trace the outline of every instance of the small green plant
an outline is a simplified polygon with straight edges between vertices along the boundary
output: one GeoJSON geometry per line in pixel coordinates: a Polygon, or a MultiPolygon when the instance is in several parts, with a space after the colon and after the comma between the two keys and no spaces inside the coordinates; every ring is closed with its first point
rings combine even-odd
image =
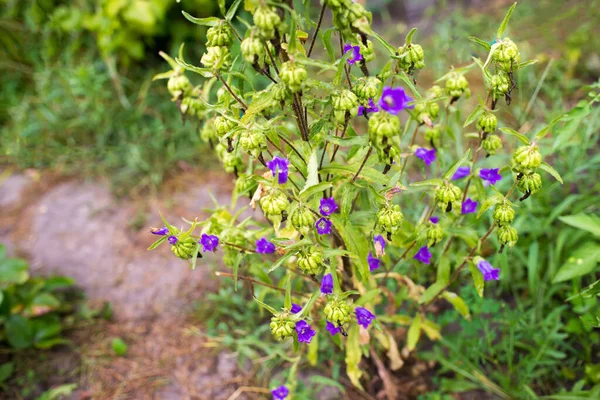
{"type": "Polygon", "coordinates": [[[111,342],[111,346],[114,353],[118,356],[125,356],[127,352],[128,349],[128,345],[120,338],[114,338],[111,342]]]}

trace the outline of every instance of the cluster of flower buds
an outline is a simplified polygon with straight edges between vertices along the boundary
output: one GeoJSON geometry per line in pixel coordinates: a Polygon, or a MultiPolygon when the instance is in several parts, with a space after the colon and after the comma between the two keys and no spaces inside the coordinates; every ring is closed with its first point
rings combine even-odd
{"type": "Polygon", "coordinates": [[[280,74],[281,81],[285,84],[286,88],[292,93],[297,93],[302,91],[303,84],[307,77],[307,72],[303,65],[297,62],[291,60],[286,62],[281,65],[280,74]]]}
{"type": "Polygon", "coordinates": [[[215,151],[220,161],[221,161],[226,172],[231,173],[236,173],[242,170],[244,164],[242,159],[233,152],[229,152],[226,147],[220,143],[215,146],[215,151]]]}
{"type": "Polygon", "coordinates": [[[183,73],[183,69],[180,67],[176,67],[173,72],[172,76],[168,79],[167,86],[168,90],[172,97],[172,101],[181,100],[191,95],[193,90],[193,86],[187,77],[183,73]]]}
{"type": "Polygon", "coordinates": [[[171,243],[171,250],[174,255],[181,259],[186,260],[191,259],[194,255],[194,250],[196,249],[197,243],[191,236],[182,237],[170,236],[169,239],[169,243],[171,243]]]}
{"type": "Polygon", "coordinates": [[[244,60],[254,65],[258,63],[263,60],[266,53],[265,50],[265,45],[264,45],[257,28],[255,28],[248,31],[249,33],[247,37],[242,41],[240,47],[242,55],[244,60]]]}
{"type": "Polygon", "coordinates": [[[277,314],[271,318],[270,327],[272,335],[278,340],[282,340],[293,336],[295,329],[296,323],[290,319],[290,314],[286,311],[277,314]]]}
{"type": "Polygon", "coordinates": [[[335,325],[335,326],[340,327],[351,321],[352,308],[345,299],[340,299],[335,296],[328,296],[327,302],[324,311],[326,319],[335,325]]]}
{"type": "Polygon", "coordinates": [[[424,58],[424,52],[421,46],[417,44],[410,43],[398,48],[397,53],[401,58],[399,60],[399,67],[407,73],[412,74],[416,70],[423,69],[425,65],[424,58]]]}
{"type": "Polygon", "coordinates": [[[299,267],[303,272],[307,274],[316,276],[322,274],[325,268],[325,265],[323,261],[323,255],[320,250],[315,247],[311,247],[307,250],[303,250],[299,252],[298,257],[297,263],[299,267]]]}
{"type": "Polygon", "coordinates": [[[235,121],[222,115],[218,115],[214,120],[214,124],[216,131],[217,136],[220,138],[228,133],[237,126],[235,121]]]}
{"type": "Polygon", "coordinates": [[[235,182],[235,191],[238,195],[241,194],[247,194],[251,198],[253,193],[256,191],[258,185],[256,181],[251,177],[253,176],[241,172],[235,182]]]}
{"type": "Polygon", "coordinates": [[[284,192],[275,189],[271,189],[265,196],[260,199],[260,205],[266,217],[276,226],[280,224],[284,217],[287,212],[289,206],[289,202],[287,197],[284,192]]]}
{"type": "Polygon", "coordinates": [[[496,74],[492,75],[491,80],[491,84],[492,96],[494,100],[498,99],[500,97],[509,95],[511,88],[511,80],[508,74],[500,69],[496,74]]]}
{"type": "Polygon", "coordinates": [[[520,54],[517,46],[510,38],[505,38],[498,41],[491,55],[493,63],[494,61],[498,67],[507,72],[511,72],[513,68],[517,66],[520,61],[520,54]]]}
{"type": "Polygon", "coordinates": [[[209,68],[214,71],[219,70],[229,65],[230,59],[230,48],[234,40],[232,29],[227,22],[222,20],[216,25],[208,29],[207,34],[206,52],[202,55],[201,62],[204,67],[209,68]]]}
{"type": "Polygon", "coordinates": [[[379,95],[381,88],[381,82],[378,78],[374,77],[362,77],[358,79],[353,88],[353,93],[357,96],[359,100],[362,105],[366,105],[368,101],[375,98],[379,95]]]}
{"type": "Polygon", "coordinates": [[[295,209],[292,212],[290,216],[290,221],[294,229],[295,229],[303,235],[306,236],[310,233],[314,226],[315,222],[315,217],[309,208],[300,205],[295,209]]]}
{"type": "Polygon", "coordinates": [[[442,129],[441,125],[437,124],[432,127],[428,127],[428,128],[425,132],[425,133],[424,137],[426,141],[430,143],[432,147],[436,148],[440,145],[440,141],[442,134],[442,129]]]}
{"type": "Polygon", "coordinates": [[[443,238],[443,230],[439,223],[438,224],[437,219],[433,221],[431,220],[427,223],[428,225],[426,232],[426,236],[428,241],[427,243],[427,247],[431,247],[435,245],[440,242],[443,238]]]}
{"type": "Polygon", "coordinates": [[[526,174],[521,177],[518,182],[517,187],[520,192],[525,195],[519,200],[523,201],[531,195],[537,193],[542,187],[542,182],[541,175],[535,172],[531,172],[533,173],[526,174]]]}
{"type": "Polygon", "coordinates": [[[381,161],[390,164],[400,152],[396,144],[393,143],[392,138],[399,135],[401,131],[400,119],[396,116],[386,112],[377,112],[372,115],[368,123],[368,132],[371,145],[378,151],[378,154],[381,161]]]}
{"type": "Polygon", "coordinates": [[[446,81],[445,92],[446,90],[447,95],[451,97],[452,101],[456,101],[464,94],[466,98],[470,97],[470,93],[469,84],[465,76],[461,74],[456,73],[452,73],[446,81]]]}
{"type": "Polygon", "coordinates": [[[511,169],[518,174],[518,182],[517,187],[520,192],[524,193],[524,195],[520,200],[522,201],[540,190],[542,186],[541,176],[535,172],[542,162],[542,156],[536,143],[535,142],[529,145],[524,145],[517,148],[511,159],[511,169]]]}
{"type": "Polygon", "coordinates": [[[257,129],[244,129],[240,135],[239,142],[242,149],[248,154],[254,157],[259,157],[263,148],[266,146],[266,138],[265,134],[261,131],[257,129]]]}
{"type": "Polygon", "coordinates": [[[358,34],[358,41],[360,49],[360,53],[362,56],[365,63],[374,60],[375,56],[375,52],[373,47],[373,43],[369,40],[367,38],[366,42],[363,42],[363,41],[360,34],[358,34]]]}
{"type": "Polygon", "coordinates": [[[421,100],[416,103],[414,107],[414,111],[416,115],[417,121],[422,124],[427,124],[428,126],[432,126],[432,122],[436,120],[439,114],[440,108],[439,104],[437,102],[429,100],[421,100]]]}
{"type": "Polygon", "coordinates": [[[400,209],[400,205],[394,205],[387,203],[378,210],[376,217],[376,228],[380,231],[386,232],[389,238],[399,229],[404,217],[400,209]]]}
{"type": "Polygon", "coordinates": [[[436,188],[435,193],[435,200],[439,208],[445,212],[450,212],[452,209],[453,203],[460,201],[462,195],[462,191],[459,187],[448,182],[444,182],[436,188]]]}
{"type": "Polygon", "coordinates": [[[502,249],[507,245],[511,247],[518,241],[518,235],[516,229],[510,226],[514,219],[515,215],[515,211],[509,202],[505,199],[504,203],[496,205],[493,214],[493,219],[497,226],[498,224],[497,236],[502,249]]]}
{"type": "Polygon", "coordinates": [[[501,138],[498,135],[492,134],[485,137],[482,142],[482,147],[486,152],[488,155],[492,155],[496,154],[497,150],[501,149],[503,146],[501,138]]]}
{"type": "Polygon", "coordinates": [[[333,25],[342,33],[344,37],[349,38],[353,36],[353,34],[367,34],[371,31],[370,27],[372,20],[372,14],[366,10],[363,5],[352,0],[325,0],[326,5],[331,9],[333,16],[333,25]]]}
{"type": "Polygon", "coordinates": [[[358,99],[356,95],[352,92],[348,90],[340,90],[333,93],[331,102],[334,112],[334,116],[337,122],[341,124],[345,122],[347,118],[355,117],[358,113],[358,99]]]}
{"type": "Polygon", "coordinates": [[[258,29],[258,32],[261,37],[266,40],[270,40],[274,38],[276,34],[276,31],[279,27],[281,23],[281,19],[278,13],[274,8],[269,6],[264,5],[260,6],[255,10],[253,19],[255,24],[258,29]]]}

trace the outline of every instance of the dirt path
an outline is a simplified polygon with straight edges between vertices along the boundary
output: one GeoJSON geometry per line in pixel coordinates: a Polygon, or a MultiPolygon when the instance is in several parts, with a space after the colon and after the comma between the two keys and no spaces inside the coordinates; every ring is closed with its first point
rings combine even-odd
{"type": "MultiPolygon", "coordinates": [[[[208,291],[215,290],[219,284],[209,273],[208,265],[202,265],[193,272],[165,248],[150,252],[145,251],[155,238],[147,232],[150,226],[163,226],[157,214],[159,208],[176,226],[181,216],[191,219],[203,215],[202,209],[213,206],[211,195],[227,205],[232,185],[230,178],[218,177],[202,181],[202,188],[179,191],[174,196],[164,195],[134,203],[116,199],[104,183],[67,180],[31,173],[11,176],[0,183],[0,243],[6,244],[9,252],[29,259],[33,273],[45,275],[59,274],[73,277],[84,290],[92,304],[112,302],[116,322],[104,324],[92,333],[82,351],[84,361],[81,388],[75,398],[104,398],[132,399],[149,398],[172,399],[227,399],[244,381],[237,370],[235,356],[226,352],[217,354],[206,349],[206,342],[199,335],[190,333],[197,329],[187,319],[190,304],[208,291]],[[129,344],[130,351],[125,358],[111,358],[108,343],[115,336],[124,338],[129,344]]],[[[198,181],[198,176],[180,177],[179,182],[198,181]]],[[[203,263],[215,263],[217,258],[205,257],[203,263]]]]}

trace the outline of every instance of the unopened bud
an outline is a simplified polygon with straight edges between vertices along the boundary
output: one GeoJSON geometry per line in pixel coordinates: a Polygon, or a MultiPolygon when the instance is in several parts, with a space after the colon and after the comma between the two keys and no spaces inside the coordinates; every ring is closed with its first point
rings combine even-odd
{"type": "Polygon", "coordinates": [[[513,208],[507,203],[503,204],[498,204],[495,208],[493,214],[493,218],[497,225],[502,226],[511,224],[514,219],[515,213],[513,208]]]}
{"type": "Polygon", "coordinates": [[[323,261],[323,254],[313,246],[307,250],[304,250],[299,253],[297,263],[299,268],[305,273],[311,275],[318,275],[322,274],[325,268],[323,261]]]}
{"type": "Polygon", "coordinates": [[[515,172],[519,173],[528,174],[532,172],[541,165],[542,157],[538,146],[534,144],[528,146],[524,145],[517,148],[511,159],[511,167],[515,172]]]}
{"type": "Polygon", "coordinates": [[[300,64],[289,61],[282,64],[280,72],[280,76],[282,81],[292,93],[296,93],[301,91],[303,83],[307,77],[307,70],[300,64]]]}
{"type": "Polygon", "coordinates": [[[336,297],[330,296],[324,309],[326,319],[337,327],[342,326],[351,321],[352,317],[352,307],[347,303],[345,299],[339,299],[336,297]]]}
{"type": "Polygon", "coordinates": [[[497,236],[500,244],[503,246],[507,245],[511,247],[518,241],[518,234],[515,228],[510,226],[506,225],[498,228],[497,232],[497,236]]]}
{"type": "Polygon", "coordinates": [[[292,213],[290,217],[290,221],[294,229],[295,229],[303,235],[307,236],[313,228],[315,223],[315,217],[311,211],[307,207],[303,206],[298,206],[292,213]]]}
{"type": "Polygon", "coordinates": [[[271,332],[274,338],[278,340],[282,340],[289,337],[293,337],[295,327],[295,323],[289,318],[289,314],[286,312],[284,313],[280,313],[276,315],[271,318],[270,326],[271,332]]]}
{"type": "Polygon", "coordinates": [[[390,235],[395,233],[399,229],[401,224],[403,220],[403,215],[400,209],[399,205],[386,204],[380,208],[376,216],[376,227],[390,235]]]}
{"type": "Polygon", "coordinates": [[[435,194],[435,201],[437,202],[437,206],[444,212],[450,212],[452,209],[452,203],[456,202],[460,200],[462,195],[462,192],[460,188],[453,184],[448,182],[445,182],[437,188],[436,187],[435,194]]]}
{"type": "Polygon", "coordinates": [[[478,130],[487,133],[492,133],[496,131],[497,125],[497,118],[494,113],[490,112],[484,112],[477,121],[476,125],[478,130]]]}
{"type": "Polygon", "coordinates": [[[496,154],[497,150],[502,148],[503,144],[501,138],[497,135],[493,134],[489,134],[482,142],[482,148],[485,150],[488,155],[492,155],[496,154]]]}
{"type": "Polygon", "coordinates": [[[445,89],[447,94],[453,99],[457,99],[464,94],[468,98],[470,95],[469,85],[465,76],[456,73],[452,73],[446,81],[446,85],[445,89]]]}
{"type": "Polygon", "coordinates": [[[207,38],[206,47],[219,46],[230,47],[233,43],[234,39],[233,37],[233,33],[229,24],[222,22],[215,26],[209,28],[206,34],[207,38]]]}
{"type": "Polygon", "coordinates": [[[421,46],[417,44],[407,44],[407,45],[400,47],[397,52],[400,57],[399,62],[400,67],[407,73],[410,74],[414,72],[414,70],[422,69],[425,65],[424,60],[424,52],[421,46]]]}

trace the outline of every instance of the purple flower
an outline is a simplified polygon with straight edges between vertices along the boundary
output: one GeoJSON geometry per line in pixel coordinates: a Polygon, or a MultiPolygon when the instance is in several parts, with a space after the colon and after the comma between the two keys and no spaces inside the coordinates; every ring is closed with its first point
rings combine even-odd
{"type": "Polygon", "coordinates": [[[331,335],[334,336],[340,331],[340,327],[335,327],[337,326],[329,321],[326,321],[326,328],[331,335]]]}
{"type": "Polygon", "coordinates": [[[382,235],[375,235],[373,239],[374,249],[375,247],[375,253],[377,257],[381,257],[381,256],[385,255],[385,248],[386,244],[385,240],[382,235]]]}
{"type": "Polygon", "coordinates": [[[277,388],[272,390],[271,392],[273,397],[273,400],[285,400],[289,394],[289,390],[286,386],[282,385],[277,388]]]}
{"type": "Polygon", "coordinates": [[[168,228],[166,227],[164,227],[159,229],[157,228],[151,228],[151,233],[155,235],[159,235],[163,236],[169,233],[168,228]]]}
{"type": "Polygon", "coordinates": [[[469,166],[462,166],[457,169],[457,170],[453,175],[451,178],[453,180],[457,180],[462,179],[468,176],[469,176],[471,171],[469,166]]]}
{"type": "Polygon", "coordinates": [[[375,104],[372,98],[369,101],[368,106],[359,105],[357,115],[362,115],[379,111],[379,109],[375,104]]]}
{"type": "Polygon", "coordinates": [[[320,208],[319,206],[320,213],[324,216],[328,216],[335,212],[338,208],[338,206],[335,201],[333,197],[329,198],[321,198],[320,203],[320,208]]]}
{"type": "Polygon", "coordinates": [[[428,150],[425,148],[418,148],[415,152],[415,156],[421,159],[425,162],[425,164],[429,166],[436,158],[436,150],[434,149],[428,150]]]}
{"type": "Polygon", "coordinates": [[[292,306],[290,311],[295,314],[299,313],[302,309],[303,308],[299,305],[294,303],[292,303],[292,306]]]}
{"type": "Polygon", "coordinates": [[[366,329],[372,322],[376,317],[370,311],[365,308],[361,307],[355,307],[355,312],[357,319],[358,324],[362,326],[362,327],[366,329]]]}
{"type": "Polygon", "coordinates": [[[479,171],[479,175],[481,179],[486,181],[493,185],[498,181],[502,179],[502,177],[499,173],[499,168],[494,168],[490,169],[482,169],[479,171]]]}
{"type": "Polygon", "coordinates": [[[373,257],[372,253],[370,251],[367,258],[367,259],[369,267],[369,270],[372,271],[379,268],[380,266],[381,260],[380,260],[377,258],[373,257]]]}
{"type": "Polygon", "coordinates": [[[466,198],[464,202],[462,203],[461,214],[466,214],[473,213],[477,210],[478,202],[471,200],[470,198],[466,198]]]}
{"type": "Polygon", "coordinates": [[[413,98],[407,95],[402,87],[394,88],[389,87],[385,87],[383,90],[382,95],[379,101],[379,106],[384,110],[391,114],[396,115],[401,111],[408,108],[413,108],[414,106],[409,106],[408,103],[413,101],[413,98]]]}
{"type": "Polygon", "coordinates": [[[213,235],[202,234],[201,238],[200,243],[203,247],[203,252],[211,251],[215,251],[219,243],[219,239],[217,236],[213,235]]]}
{"type": "Polygon", "coordinates": [[[422,246],[414,256],[413,258],[419,261],[428,265],[430,264],[430,262],[432,255],[429,250],[427,246],[422,246]]]}
{"type": "Polygon", "coordinates": [[[499,269],[493,268],[493,266],[488,262],[484,260],[480,260],[477,265],[479,269],[482,273],[485,281],[492,280],[499,280],[499,269]]]}
{"type": "Polygon", "coordinates": [[[312,339],[316,334],[315,330],[312,329],[308,323],[303,320],[301,320],[296,323],[295,328],[296,329],[298,342],[310,343],[312,339]]]}
{"type": "Polygon", "coordinates": [[[270,242],[264,237],[256,241],[256,252],[262,254],[271,254],[275,252],[276,248],[274,244],[270,242]]]}
{"type": "Polygon", "coordinates": [[[175,245],[178,241],[178,238],[175,236],[169,236],[167,240],[168,240],[168,241],[171,245],[175,245]]]}
{"type": "Polygon", "coordinates": [[[273,176],[278,175],[278,184],[285,184],[288,179],[288,172],[289,160],[281,157],[275,156],[272,161],[269,161],[266,163],[268,168],[272,171],[273,176]]]}
{"type": "Polygon", "coordinates": [[[439,217],[435,216],[433,216],[430,218],[430,222],[434,224],[437,224],[439,221],[439,217]]]}
{"type": "Polygon", "coordinates": [[[332,222],[325,218],[321,218],[317,220],[315,225],[317,229],[317,232],[321,235],[326,234],[330,234],[331,232],[332,222]]]}
{"type": "Polygon", "coordinates": [[[363,57],[360,51],[360,46],[353,46],[350,44],[345,44],[343,50],[344,48],[344,54],[350,51],[354,52],[353,53],[351,57],[347,60],[348,64],[352,65],[359,61],[363,61],[363,57]]]}
{"type": "Polygon", "coordinates": [[[322,279],[321,286],[320,290],[322,294],[332,294],[333,292],[333,278],[331,274],[325,274],[322,279]]]}

